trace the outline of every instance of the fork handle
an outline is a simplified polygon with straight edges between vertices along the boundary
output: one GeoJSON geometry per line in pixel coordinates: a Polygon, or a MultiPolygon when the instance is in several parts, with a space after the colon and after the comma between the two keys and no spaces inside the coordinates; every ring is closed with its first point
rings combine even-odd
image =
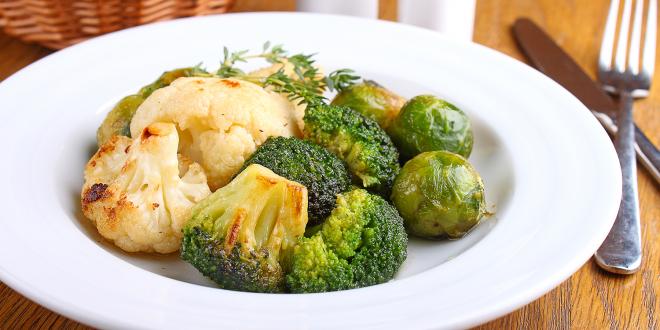
{"type": "Polygon", "coordinates": [[[641,236],[637,184],[635,152],[634,146],[635,132],[632,111],[633,98],[629,91],[625,91],[620,94],[621,108],[617,115],[618,131],[614,142],[618,155],[622,172],[622,197],[619,210],[613,226],[607,237],[595,255],[596,262],[604,269],[610,272],[621,274],[631,274],[637,271],[641,263],[641,236]]]}

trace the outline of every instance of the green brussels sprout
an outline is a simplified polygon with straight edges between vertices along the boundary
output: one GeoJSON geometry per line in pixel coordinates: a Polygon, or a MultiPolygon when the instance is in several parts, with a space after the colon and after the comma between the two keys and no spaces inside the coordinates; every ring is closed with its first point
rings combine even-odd
{"type": "Polygon", "coordinates": [[[468,158],[471,152],[473,144],[473,135],[470,121],[465,113],[453,105],[432,95],[420,95],[411,99],[404,105],[399,114],[390,125],[388,132],[401,154],[403,160],[410,159],[420,153],[427,151],[443,150],[452,152],[468,158]]]}
{"type": "Polygon", "coordinates": [[[106,116],[103,122],[97,131],[97,142],[99,147],[106,143],[112,136],[117,135],[130,137],[130,123],[134,114],[139,106],[145,100],[140,94],[134,94],[122,98],[106,116]]]}
{"type": "Polygon", "coordinates": [[[169,71],[164,72],[157,80],[152,83],[141,88],[138,93],[146,99],[152,93],[156,90],[169,85],[175,80],[181,77],[208,77],[212,76],[208,72],[201,68],[196,66],[197,67],[189,67],[176,69],[169,71]]]}
{"type": "Polygon", "coordinates": [[[125,97],[116,104],[114,108],[110,111],[97,131],[97,142],[99,146],[104,145],[113,135],[120,135],[130,137],[130,130],[129,126],[133,116],[143,101],[157,89],[167,86],[179,77],[210,76],[206,71],[198,67],[187,67],[164,72],[157,80],[150,84],[141,88],[137,94],[130,95],[125,97]]]}
{"type": "Polygon", "coordinates": [[[401,108],[404,104],[406,100],[402,97],[396,94],[373,81],[365,80],[363,83],[352,85],[339,92],[332,101],[331,105],[337,105],[350,107],[365,116],[374,120],[384,129],[388,128],[393,119],[397,116],[401,108]]]}
{"type": "Polygon", "coordinates": [[[421,153],[406,163],[395,180],[391,199],[404,219],[405,225],[408,232],[413,235],[425,238],[436,239],[448,238],[453,239],[460,238],[476,225],[486,213],[484,187],[479,175],[466,159],[459,155],[445,151],[433,151],[421,153]]]}

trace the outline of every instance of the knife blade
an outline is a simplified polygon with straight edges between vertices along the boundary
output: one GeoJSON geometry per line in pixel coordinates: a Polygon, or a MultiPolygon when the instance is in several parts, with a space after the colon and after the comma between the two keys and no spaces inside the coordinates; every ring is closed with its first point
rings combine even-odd
{"type": "MultiPolygon", "coordinates": [[[[513,34],[520,48],[534,67],[557,82],[569,91],[587,106],[610,134],[616,134],[617,128],[614,120],[618,107],[611,97],[582,70],[576,62],[547,35],[543,30],[530,20],[526,18],[519,18],[513,25],[513,34]]],[[[657,184],[660,184],[660,152],[635,124],[636,148],[638,160],[647,168],[657,184]]]]}

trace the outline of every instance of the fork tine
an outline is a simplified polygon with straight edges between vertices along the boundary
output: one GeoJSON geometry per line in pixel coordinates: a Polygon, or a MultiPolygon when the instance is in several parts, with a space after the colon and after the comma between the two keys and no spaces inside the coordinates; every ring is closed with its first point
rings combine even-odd
{"type": "Polygon", "coordinates": [[[628,59],[628,70],[635,75],[639,73],[639,61],[641,40],[642,28],[643,6],[644,0],[635,0],[635,9],[633,19],[633,25],[630,44],[628,59]]]}
{"type": "Polygon", "coordinates": [[[615,71],[621,73],[625,71],[626,63],[626,57],[628,45],[628,38],[630,25],[631,13],[631,6],[632,0],[625,0],[624,5],[618,39],[616,52],[614,62],[614,67],[615,71]]]}
{"type": "Polygon", "coordinates": [[[611,0],[610,7],[608,13],[607,19],[601,44],[601,48],[599,54],[599,65],[600,69],[607,71],[611,69],[612,64],[614,43],[616,30],[617,16],[618,16],[619,0],[611,0]]]}
{"type": "Polygon", "coordinates": [[[641,71],[648,79],[650,81],[654,72],[655,58],[656,44],[657,22],[657,0],[649,0],[647,16],[646,31],[644,45],[641,71]]]}

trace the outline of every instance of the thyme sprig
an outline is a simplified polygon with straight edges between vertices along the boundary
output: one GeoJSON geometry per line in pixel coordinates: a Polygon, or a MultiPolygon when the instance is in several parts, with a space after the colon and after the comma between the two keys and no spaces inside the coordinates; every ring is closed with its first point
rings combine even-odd
{"type": "Polygon", "coordinates": [[[249,54],[249,50],[243,50],[231,52],[224,46],[223,51],[224,57],[216,75],[223,78],[235,77],[253,82],[263,86],[273,88],[276,92],[286,94],[290,100],[308,104],[324,101],[323,92],[327,89],[331,91],[340,91],[355,83],[360,77],[354,74],[354,70],[342,69],[331,72],[328,76],[321,75],[315,64],[314,54],[299,54],[289,55],[282,45],[273,45],[267,41],[262,47],[261,53],[249,54]],[[255,58],[261,58],[271,63],[289,63],[295,76],[293,78],[286,74],[284,70],[285,66],[269,76],[261,77],[250,76],[235,66],[239,63],[243,63],[255,58]]]}
{"type": "Polygon", "coordinates": [[[298,104],[314,104],[325,101],[325,97],[321,94],[324,92],[316,80],[316,83],[303,80],[292,79],[281,69],[274,73],[263,79],[263,85],[266,87],[271,87],[278,93],[286,94],[289,100],[298,102],[298,104]]]}
{"type": "Polygon", "coordinates": [[[282,45],[271,45],[269,41],[263,45],[261,53],[253,54],[249,54],[249,50],[242,50],[231,53],[227,47],[223,47],[223,60],[220,67],[216,73],[220,77],[224,78],[235,77],[240,77],[247,76],[245,72],[235,66],[237,63],[242,62],[244,63],[251,59],[262,58],[271,63],[281,63],[286,57],[287,52],[283,49],[282,45]]]}
{"type": "Polygon", "coordinates": [[[330,73],[325,79],[325,83],[330,91],[342,91],[350,86],[355,84],[356,80],[360,80],[360,77],[354,74],[354,71],[350,69],[340,69],[330,73]]]}

